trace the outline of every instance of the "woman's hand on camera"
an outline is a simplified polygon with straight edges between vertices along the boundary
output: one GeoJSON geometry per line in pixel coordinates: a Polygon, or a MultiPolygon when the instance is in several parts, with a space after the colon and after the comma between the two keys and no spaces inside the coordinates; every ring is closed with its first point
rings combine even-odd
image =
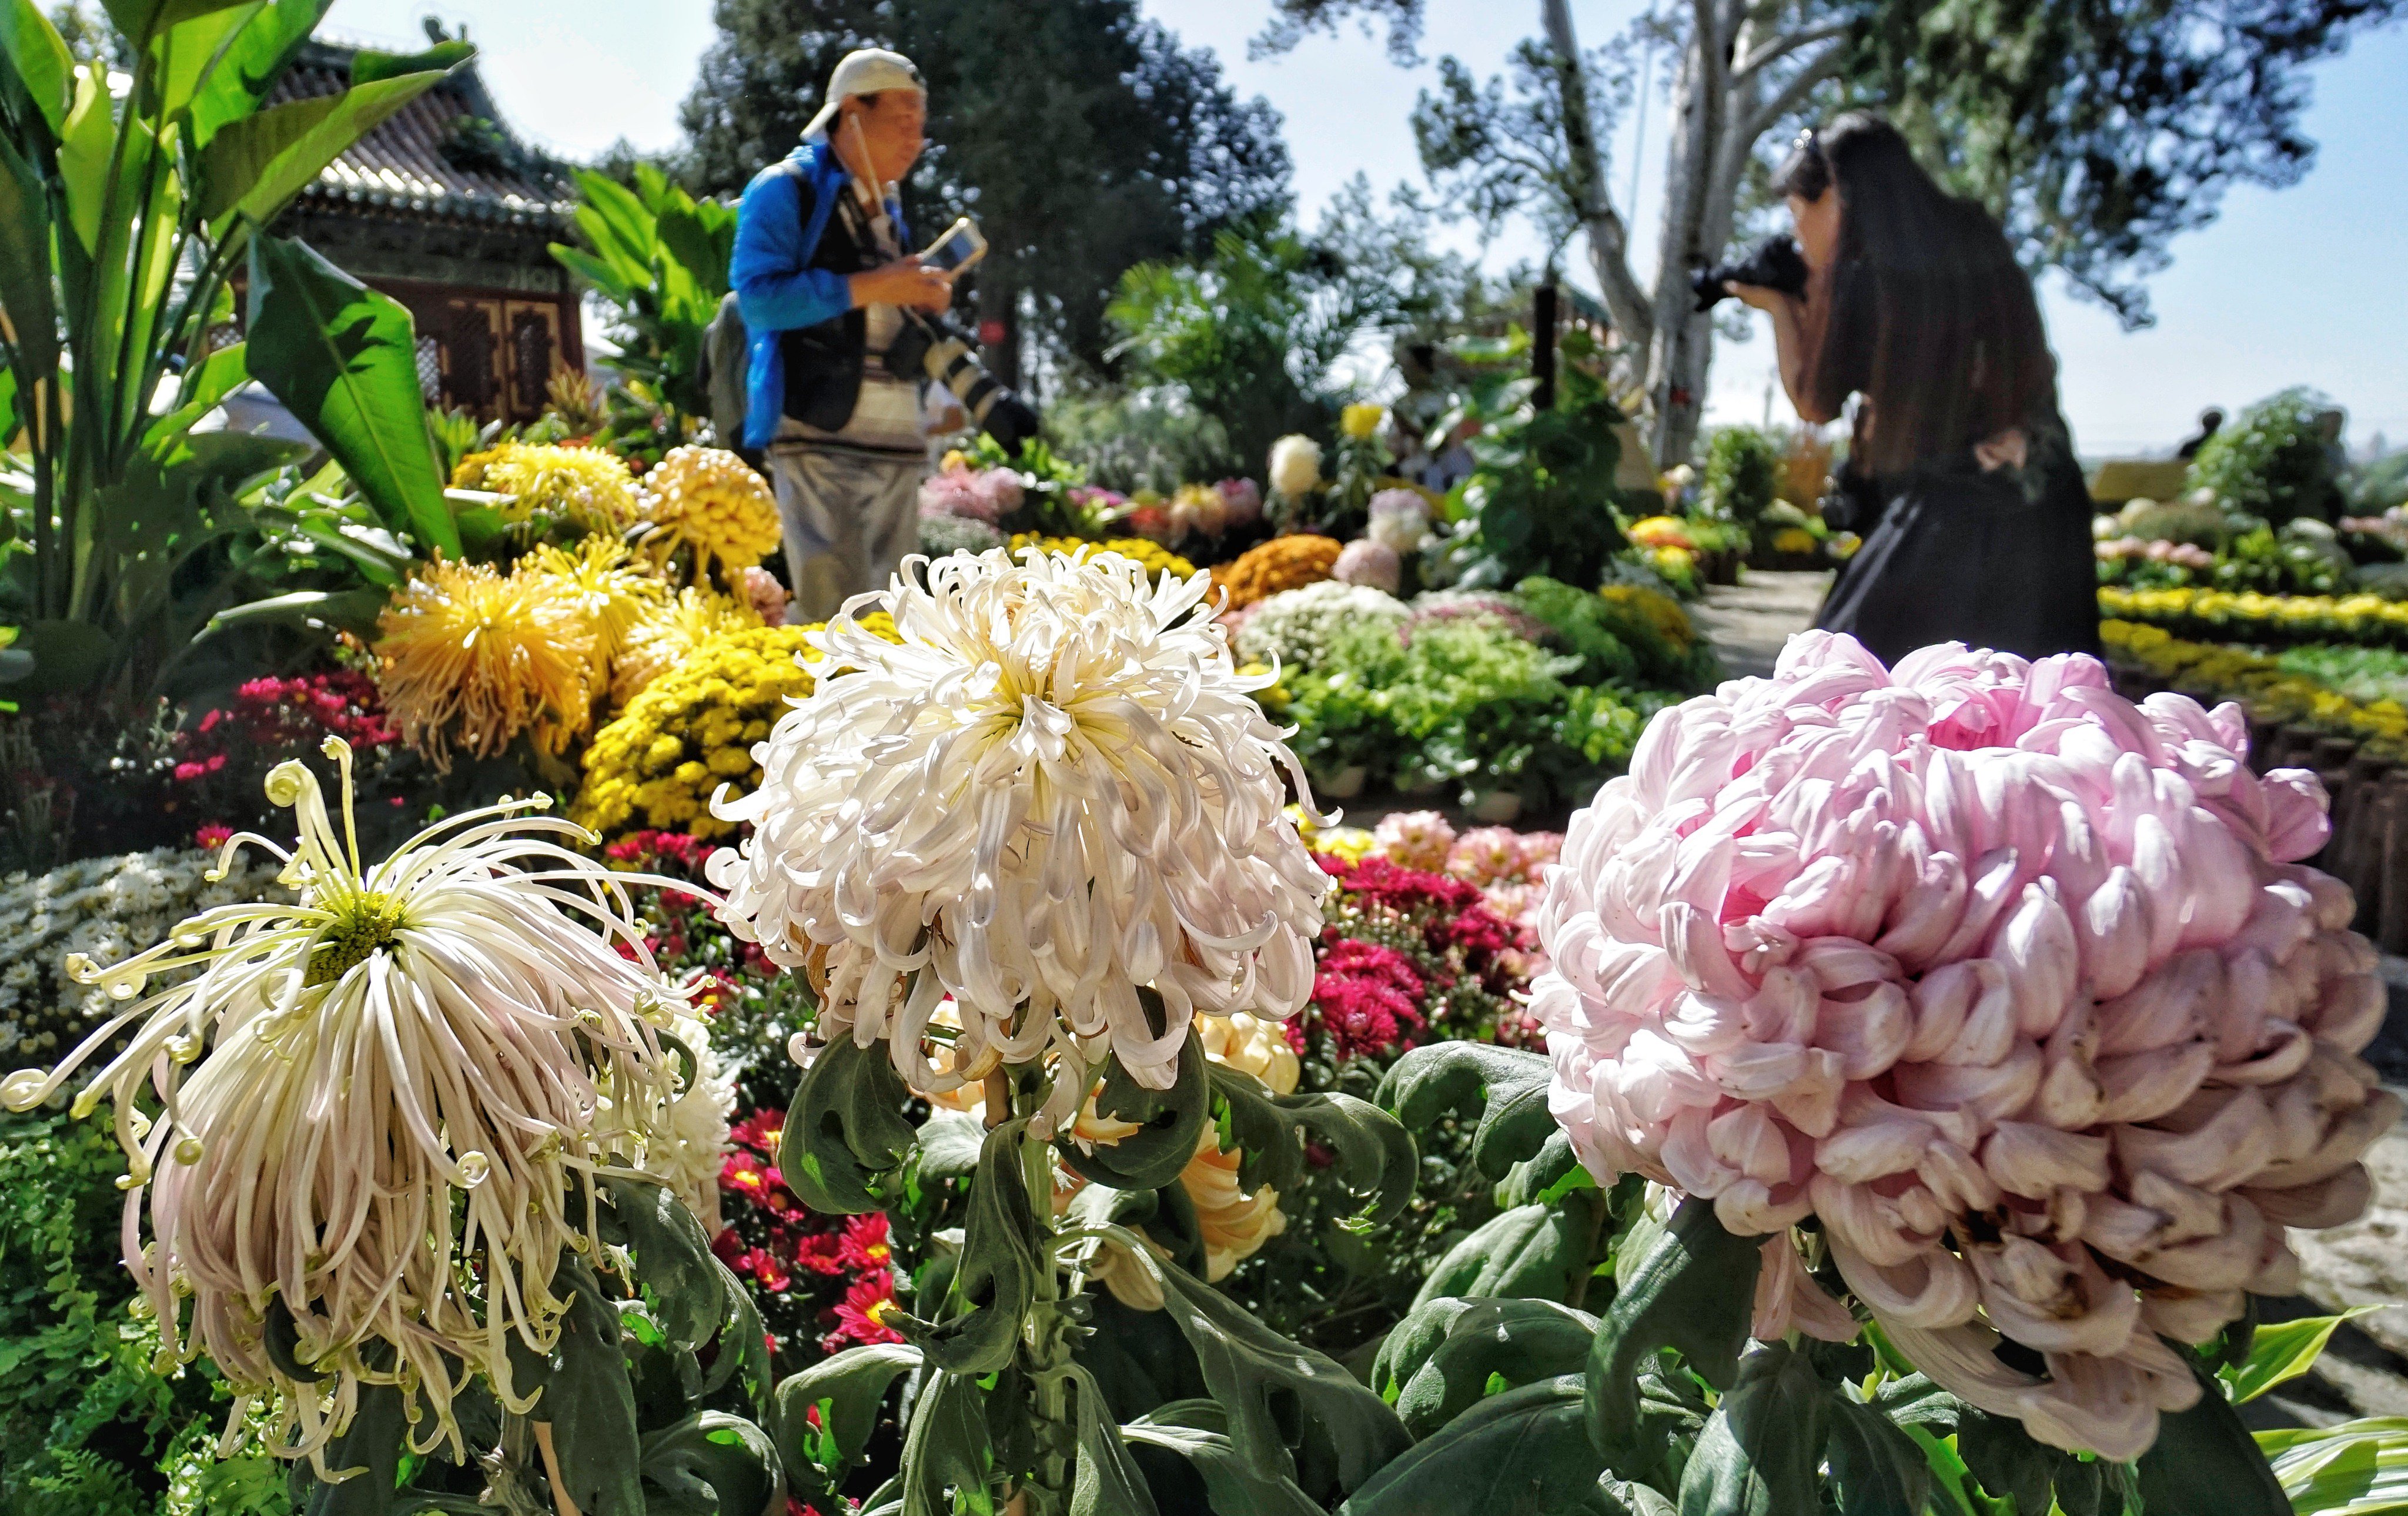
{"type": "Polygon", "coordinates": [[[1727,292],[1750,307],[1769,312],[1772,312],[1797,301],[1797,295],[1769,287],[1726,280],[1724,286],[1727,292]]]}
{"type": "Polygon", "coordinates": [[[950,307],[953,293],[951,280],[945,274],[923,267],[916,254],[850,277],[849,287],[855,307],[882,304],[941,312],[950,307]]]}

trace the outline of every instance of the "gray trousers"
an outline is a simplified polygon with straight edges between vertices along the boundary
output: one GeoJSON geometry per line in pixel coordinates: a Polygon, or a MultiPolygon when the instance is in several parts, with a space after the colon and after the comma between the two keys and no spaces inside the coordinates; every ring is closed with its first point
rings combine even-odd
{"type": "Polygon", "coordinates": [[[903,559],[918,548],[918,489],[926,469],[924,459],[887,456],[786,444],[772,450],[769,458],[794,594],[793,621],[805,623],[827,621],[851,595],[886,588],[903,559]]]}

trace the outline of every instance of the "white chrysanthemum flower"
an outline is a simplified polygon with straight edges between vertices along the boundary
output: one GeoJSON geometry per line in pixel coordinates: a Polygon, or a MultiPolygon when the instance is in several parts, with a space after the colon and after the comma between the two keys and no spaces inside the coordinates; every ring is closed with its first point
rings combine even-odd
{"type": "Polygon", "coordinates": [[[1004,1064],[1054,1063],[1054,1091],[1034,1129],[1048,1136],[1074,1114],[1109,1053],[1149,1087],[1168,1088],[1196,1011],[1285,1018],[1309,997],[1325,879],[1285,815],[1282,767],[1306,794],[1302,772],[1250,694],[1268,679],[1241,676],[1202,604],[1209,577],[1153,579],[1141,565],[1113,552],[1073,560],[1034,550],[910,561],[887,592],[856,597],[813,643],[856,674],[819,681],[753,752],[766,774],[759,790],[713,812],[756,828],[742,849],[717,851],[709,867],[729,925],[784,966],[808,968],[823,996],[822,1035],[888,1041],[895,1065],[913,1089],[939,1094],[1004,1064]],[[963,1028],[943,1070],[931,1062],[929,1022],[948,993],[959,1002],[963,1028]],[[890,610],[900,643],[864,631],[856,615],[890,610]],[[1137,992],[1157,991],[1168,1018],[1155,1032],[1137,992]]]}
{"type": "Polygon", "coordinates": [[[269,774],[268,797],[295,810],[299,836],[291,853],[247,833],[227,841],[218,871],[248,842],[278,855],[298,903],[233,903],[183,921],[166,942],[105,970],[79,959],[70,968],[122,1007],[54,1069],[16,1072],[0,1086],[0,1102],[21,1111],[43,1103],[86,1059],[138,1021],[133,1038],[78,1094],[79,1113],[109,1097],[129,1165],[125,1260],[160,1330],[162,1369],[206,1352],[239,1391],[230,1427],[272,1392],[280,1453],[314,1459],[352,1417],[362,1383],[401,1383],[414,1394],[414,1446],[461,1445],[450,1402],[469,1375],[484,1372],[511,1409],[533,1409],[511,1386],[506,1338],[548,1351],[565,1304],[550,1288],[562,1248],[595,1249],[566,1222],[567,1188],[578,1176],[632,1171],[665,1125],[678,1078],[671,1026],[687,1008],[646,956],[623,888],[628,881],[548,839],[584,836],[568,822],[523,815],[550,806],[543,796],[469,811],[420,834],[375,869],[363,869],[351,820],[349,749],[330,738],[344,773],[344,833],[338,837],[309,769],[287,761],[269,774]],[[143,999],[146,980],[182,968],[197,973],[143,999]]]}
{"type": "Polygon", "coordinates": [[[724,1064],[710,1042],[707,1023],[697,1017],[680,1016],[672,1033],[695,1057],[695,1070],[668,1108],[667,1133],[648,1149],[645,1167],[701,1220],[708,1235],[716,1236],[724,1224],[718,1183],[730,1145],[731,1120],[738,1099],[742,1063],[724,1064]]]}

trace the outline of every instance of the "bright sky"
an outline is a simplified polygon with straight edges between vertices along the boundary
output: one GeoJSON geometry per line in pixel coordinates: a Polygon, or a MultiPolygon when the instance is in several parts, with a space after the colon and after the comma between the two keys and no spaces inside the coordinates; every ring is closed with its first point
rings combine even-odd
{"type": "MultiPolygon", "coordinates": [[[[2298,382],[2322,389],[2349,409],[2354,446],[2383,433],[2396,448],[2408,436],[2408,199],[2398,146],[2408,135],[2408,26],[2365,36],[2348,54],[2318,66],[2306,128],[2322,150],[2305,183],[2286,192],[2235,191],[2217,223],[2173,245],[2174,265],[2152,282],[2157,326],[2128,336],[2106,312],[2043,287],[2044,308],[2060,362],[2065,408],[2082,451],[2092,455],[2172,446],[2204,405],[2238,406],[2298,382]]],[[[676,109],[713,34],[709,0],[438,0],[447,23],[466,22],[490,86],[514,128],[567,156],[591,155],[623,136],[646,149],[677,142],[676,109]]],[[[1191,43],[1213,47],[1240,93],[1264,95],[1284,115],[1299,204],[1311,222],[1332,193],[1358,170],[1382,187],[1420,177],[1408,119],[1417,90],[1436,79],[1435,65],[1398,70],[1373,35],[1316,36],[1283,58],[1249,63],[1244,45],[1269,14],[1268,0],[1145,0],[1146,8],[1191,43]]],[[[1539,21],[1533,0],[1431,0],[1424,56],[1455,53],[1485,76],[1539,21]]],[[[1770,339],[1718,346],[1708,413],[1713,420],[1761,420],[1770,371],[1770,339]]],[[[335,0],[326,29],[342,37],[420,46],[428,0],[335,0]]],[[[1658,58],[1639,161],[1637,231],[1652,243],[1661,174],[1664,60],[1658,58]]],[[[1603,43],[1640,7],[1630,0],[1573,0],[1583,43],[1603,43]]],[[[1632,185],[1632,122],[1616,131],[1610,181],[1618,198],[1632,185]]],[[[1511,234],[1490,252],[1498,266],[1534,253],[1528,237],[1511,234]]],[[[1773,419],[1787,420],[1785,402],[1773,399],[1773,419]]]]}

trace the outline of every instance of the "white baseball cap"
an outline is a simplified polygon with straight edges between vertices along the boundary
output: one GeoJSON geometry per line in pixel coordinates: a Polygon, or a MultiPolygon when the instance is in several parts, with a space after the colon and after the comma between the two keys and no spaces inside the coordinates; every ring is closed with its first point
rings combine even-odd
{"type": "Polygon", "coordinates": [[[881,49],[860,49],[846,55],[832,71],[824,103],[804,132],[806,137],[821,136],[829,126],[846,98],[906,88],[925,94],[925,80],[911,61],[897,52],[881,49]]]}

